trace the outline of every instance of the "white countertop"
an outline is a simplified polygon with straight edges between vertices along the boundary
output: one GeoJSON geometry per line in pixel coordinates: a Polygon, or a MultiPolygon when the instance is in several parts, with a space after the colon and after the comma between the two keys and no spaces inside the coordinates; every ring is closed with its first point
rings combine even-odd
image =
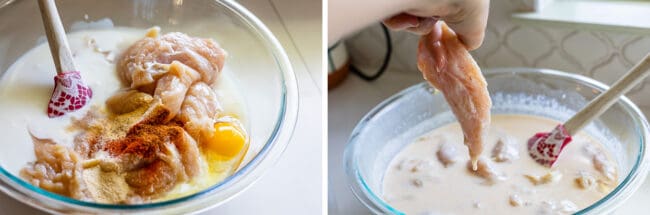
{"type": "MultiPolygon", "coordinates": [[[[300,106],[298,120],[292,140],[278,163],[264,174],[259,181],[232,200],[217,208],[201,213],[205,214],[258,214],[262,211],[267,214],[320,214],[322,210],[322,143],[322,109],[321,46],[322,42],[321,15],[321,0],[242,0],[238,1],[250,10],[268,26],[282,44],[286,50],[297,76],[300,98],[300,106]]],[[[0,192],[0,214],[44,214],[39,211],[17,201],[0,192]]]]}
{"type": "Polygon", "coordinates": [[[267,25],[286,50],[297,77],[300,99],[298,120],[292,140],[278,163],[250,188],[234,199],[219,207],[208,211],[201,214],[247,214],[256,215],[261,213],[266,214],[320,214],[322,210],[322,185],[323,181],[322,166],[322,84],[321,69],[322,59],[321,55],[322,33],[322,12],[320,0],[240,0],[239,2],[250,10],[267,25]]]}
{"type": "MultiPolygon", "coordinates": [[[[353,75],[349,75],[343,84],[333,90],[329,91],[328,102],[328,140],[328,183],[329,187],[328,208],[330,214],[372,214],[356,199],[346,183],[346,176],[343,167],[343,152],[349,136],[356,123],[369,111],[375,106],[385,99],[412,85],[423,81],[422,77],[419,72],[409,71],[392,71],[388,70],[384,75],[374,82],[366,82],[353,75]]],[[[650,202],[650,179],[648,179],[636,193],[616,211],[616,214],[647,214],[650,202]]]]}

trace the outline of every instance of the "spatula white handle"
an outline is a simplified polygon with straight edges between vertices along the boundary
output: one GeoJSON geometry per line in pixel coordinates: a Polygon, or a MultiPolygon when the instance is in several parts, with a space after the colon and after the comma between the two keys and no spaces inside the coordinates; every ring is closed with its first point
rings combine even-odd
{"type": "Polygon", "coordinates": [[[650,74],[650,52],[645,57],[622,77],[622,78],[615,82],[613,86],[608,90],[599,95],[575,115],[567,121],[564,125],[569,134],[573,135],[583,127],[604,112],[617,101],[619,97],[626,93],[650,74]]]}

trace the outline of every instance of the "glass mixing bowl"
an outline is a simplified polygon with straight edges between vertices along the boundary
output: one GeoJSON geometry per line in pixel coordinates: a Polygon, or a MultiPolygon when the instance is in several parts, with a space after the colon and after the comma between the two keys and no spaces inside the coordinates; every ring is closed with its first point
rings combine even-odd
{"type": "MultiPolygon", "coordinates": [[[[131,27],[144,29],[154,26],[160,26],[163,32],[180,31],[193,36],[214,38],[229,54],[225,67],[233,73],[241,89],[245,103],[250,105],[245,112],[250,138],[250,149],[245,162],[241,164],[238,171],[221,182],[195,194],[167,201],[136,205],[114,205],[85,202],[54,194],[33,186],[17,177],[17,167],[6,166],[8,154],[16,147],[31,147],[31,143],[20,143],[4,142],[0,144],[0,190],[13,197],[27,204],[52,213],[121,213],[132,212],[153,214],[162,212],[169,213],[180,213],[195,212],[222,204],[251,185],[278,160],[288,143],[293,131],[298,111],[298,96],[296,80],[286,53],[265,25],[250,12],[234,1],[195,0],[191,1],[171,0],[64,0],[57,3],[66,31],[71,32],[89,28],[131,27]]],[[[16,59],[33,47],[45,41],[37,1],[27,0],[10,1],[0,0],[0,58],[0,77],[16,59]]],[[[10,162],[27,164],[27,159],[23,162],[10,162]]]]}
{"type": "MultiPolygon", "coordinates": [[[[435,90],[426,83],[419,83],[389,98],[370,111],[357,125],[352,133],[344,155],[348,183],[357,198],[375,214],[403,214],[398,210],[382,200],[382,181],[388,165],[398,152],[418,137],[425,133],[455,120],[442,94],[435,90]]],[[[607,89],[606,85],[586,77],[557,71],[540,69],[514,68],[510,69],[499,69],[484,71],[493,103],[492,114],[507,113],[537,115],[557,120],[564,121],[603,91],[607,89]]],[[[592,205],[576,213],[578,214],[606,214],[612,211],[633,194],[643,182],[648,172],[649,165],[647,144],[649,132],[648,123],[640,110],[628,98],[621,98],[618,102],[592,123],[585,128],[586,132],[605,143],[606,147],[615,155],[621,177],[618,186],[610,193],[592,205]]]]}

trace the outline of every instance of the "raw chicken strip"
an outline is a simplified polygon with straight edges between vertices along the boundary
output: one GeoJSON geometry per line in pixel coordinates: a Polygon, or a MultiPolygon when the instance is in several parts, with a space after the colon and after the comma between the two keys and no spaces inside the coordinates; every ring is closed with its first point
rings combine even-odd
{"type": "Polygon", "coordinates": [[[616,170],[614,166],[608,161],[605,155],[601,154],[597,155],[595,155],[592,160],[595,169],[609,180],[613,181],[617,178],[616,175],[616,170]]]}
{"type": "Polygon", "coordinates": [[[175,60],[169,67],[167,74],[158,80],[154,93],[154,98],[160,98],[163,105],[169,109],[171,113],[170,117],[173,118],[178,113],[185,98],[185,96],[190,86],[200,78],[199,73],[187,66],[175,60]]]}
{"type": "Polygon", "coordinates": [[[596,186],[597,181],[595,177],[594,176],[587,172],[580,172],[576,178],[574,179],[575,183],[579,188],[584,189],[591,189],[596,186]]]}
{"type": "Polygon", "coordinates": [[[442,144],[441,144],[436,154],[438,159],[444,166],[445,167],[449,167],[447,166],[451,165],[456,162],[457,158],[457,152],[456,148],[450,143],[446,142],[442,144]]]}
{"type": "Polygon", "coordinates": [[[592,162],[595,169],[604,176],[610,181],[615,181],[617,172],[615,167],[609,162],[605,153],[601,150],[596,147],[592,144],[586,144],[583,149],[587,156],[587,157],[591,157],[592,162]]]}
{"type": "Polygon", "coordinates": [[[127,83],[132,88],[147,87],[151,88],[158,78],[167,72],[165,65],[171,64],[172,62],[177,61],[197,71],[200,75],[200,80],[208,84],[214,83],[223,66],[225,58],[227,54],[216,42],[210,39],[195,38],[179,32],[172,32],[156,38],[157,33],[151,37],[147,37],[138,41],[128,49],[118,63],[118,73],[123,82],[127,83]]]}
{"type": "Polygon", "coordinates": [[[563,176],[563,174],[558,170],[553,170],[541,176],[536,176],[528,174],[524,174],[524,178],[525,177],[534,185],[540,185],[544,184],[555,183],[559,181],[563,176]]]}
{"type": "Polygon", "coordinates": [[[206,137],[211,136],[214,131],[213,126],[218,113],[222,112],[222,108],[213,89],[202,81],[193,85],[189,90],[182,104],[180,113],[177,117],[180,121],[184,123],[184,127],[193,138],[200,142],[206,137]]]}
{"type": "Polygon", "coordinates": [[[138,123],[132,126],[123,138],[109,142],[104,145],[104,149],[120,160],[121,169],[129,171],[149,164],[161,158],[161,154],[173,157],[179,157],[183,165],[179,165],[183,170],[186,175],[191,177],[197,175],[199,170],[199,150],[195,140],[190,137],[188,133],[179,126],[172,124],[165,125],[160,123],[169,113],[165,110],[160,110],[159,106],[155,102],[144,115],[148,119],[143,119],[138,123]]]}
{"type": "Polygon", "coordinates": [[[147,196],[157,194],[161,194],[169,190],[180,182],[187,181],[192,177],[198,175],[199,171],[198,156],[200,156],[196,143],[185,133],[172,143],[168,142],[160,145],[160,151],[157,156],[157,159],[145,166],[127,172],[125,176],[125,182],[132,187],[133,191],[141,195],[147,196]]]}
{"type": "Polygon", "coordinates": [[[493,159],[497,162],[511,162],[515,160],[519,159],[519,152],[517,148],[516,147],[516,141],[512,138],[514,137],[507,136],[503,136],[505,137],[500,137],[497,141],[497,142],[492,151],[492,159],[493,159]]]}
{"type": "Polygon", "coordinates": [[[504,173],[498,172],[494,164],[489,160],[484,158],[480,158],[477,162],[476,169],[472,162],[468,162],[467,168],[473,174],[486,180],[487,184],[492,184],[498,181],[502,181],[506,179],[506,177],[504,173]]]}
{"type": "Polygon", "coordinates": [[[199,174],[200,170],[200,153],[196,142],[180,127],[173,125],[158,125],[138,124],[131,129],[125,138],[110,142],[105,146],[105,150],[109,152],[114,158],[106,162],[119,166],[118,170],[126,171],[125,181],[140,195],[149,195],[162,193],[167,191],[179,182],[185,181],[199,174]]]}
{"type": "Polygon", "coordinates": [[[82,200],[90,200],[90,195],[82,178],[82,167],[80,161],[80,157],[76,152],[56,143],[50,139],[44,139],[38,138],[31,134],[34,145],[34,150],[36,157],[36,162],[32,163],[21,170],[20,175],[27,181],[36,186],[54,193],[71,197],[82,200]]]}
{"type": "Polygon", "coordinates": [[[138,41],[128,49],[121,59],[118,65],[118,73],[122,81],[127,84],[130,88],[154,95],[155,98],[160,98],[164,106],[171,111],[170,119],[178,114],[188,89],[196,82],[203,82],[209,85],[213,84],[222,70],[226,54],[217,43],[210,39],[195,38],[178,32],[158,36],[158,28],[150,31],[146,37],[138,41]]]}
{"type": "Polygon", "coordinates": [[[461,125],[464,135],[464,144],[468,147],[474,171],[477,167],[477,160],[482,151],[490,121],[490,115],[491,101],[487,89],[487,84],[478,66],[463,44],[444,22],[438,22],[432,32],[420,38],[418,50],[418,67],[428,82],[443,93],[453,112],[461,125]]]}

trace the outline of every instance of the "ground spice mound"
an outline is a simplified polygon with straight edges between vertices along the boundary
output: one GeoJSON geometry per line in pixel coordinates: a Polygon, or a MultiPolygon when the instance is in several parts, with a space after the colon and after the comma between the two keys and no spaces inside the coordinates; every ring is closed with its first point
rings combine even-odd
{"type": "Polygon", "coordinates": [[[123,171],[128,171],[125,177],[127,183],[136,194],[147,197],[157,195],[169,191],[178,182],[185,181],[192,172],[187,169],[197,165],[192,162],[187,160],[196,159],[186,155],[198,155],[198,148],[194,151],[187,152],[187,148],[182,146],[187,144],[186,134],[182,127],[173,123],[155,125],[145,124],[139,124],[133,127],[124,138],[106,143],[104,148],[110,155],[119,159],[123,171]],[[178,146],[169,146],[176,143],[178,146]],[[182,164],[184,160],[187,164],[182,164]]]}
{"type": "Polygon", "coordinates": [[[97,188],[92,190],[94,200],[111,203],[126,203],[141,200],[152,199],[170,190],[178,183],[198,174],[198,164],[199,150],[194,141],[183,128],[181,122],[169,120],[170,111],[163,106],[158,99],[131,112],[123,114],[116,114],[99,109],[91,110],[84,118],[77,120],[73,129],[77,129],[81,131],[76,140],[75,147],[86,159],[99,160],[100,169],[94,165],[90,165],[86,168],[90,175],[84,179],[97,188]],[[119,192],[107,192],[104,188],[107,184],[113,186],[126,187],[129,195],[125,195],[124,188],[119,192]],[[110,180],[100,180],[96,177],[110,177],[110,180]]]}
{"type": "Polygon", "coordinates": [[[181,127],[173,125],[156,125],[140,124],[135,126],[128,132],[126,137],[118,140],[108,142],[104,147],[104,150],[108,151],[112,156],[118,156],[124,154],[132,154],[136,155],[141,159],[147,160],[156,157],[156,154],[160,152],[160,149],[163,144],[169,141],[169,139],[179,139],[183,134],[183,130],[181,127]]]}

